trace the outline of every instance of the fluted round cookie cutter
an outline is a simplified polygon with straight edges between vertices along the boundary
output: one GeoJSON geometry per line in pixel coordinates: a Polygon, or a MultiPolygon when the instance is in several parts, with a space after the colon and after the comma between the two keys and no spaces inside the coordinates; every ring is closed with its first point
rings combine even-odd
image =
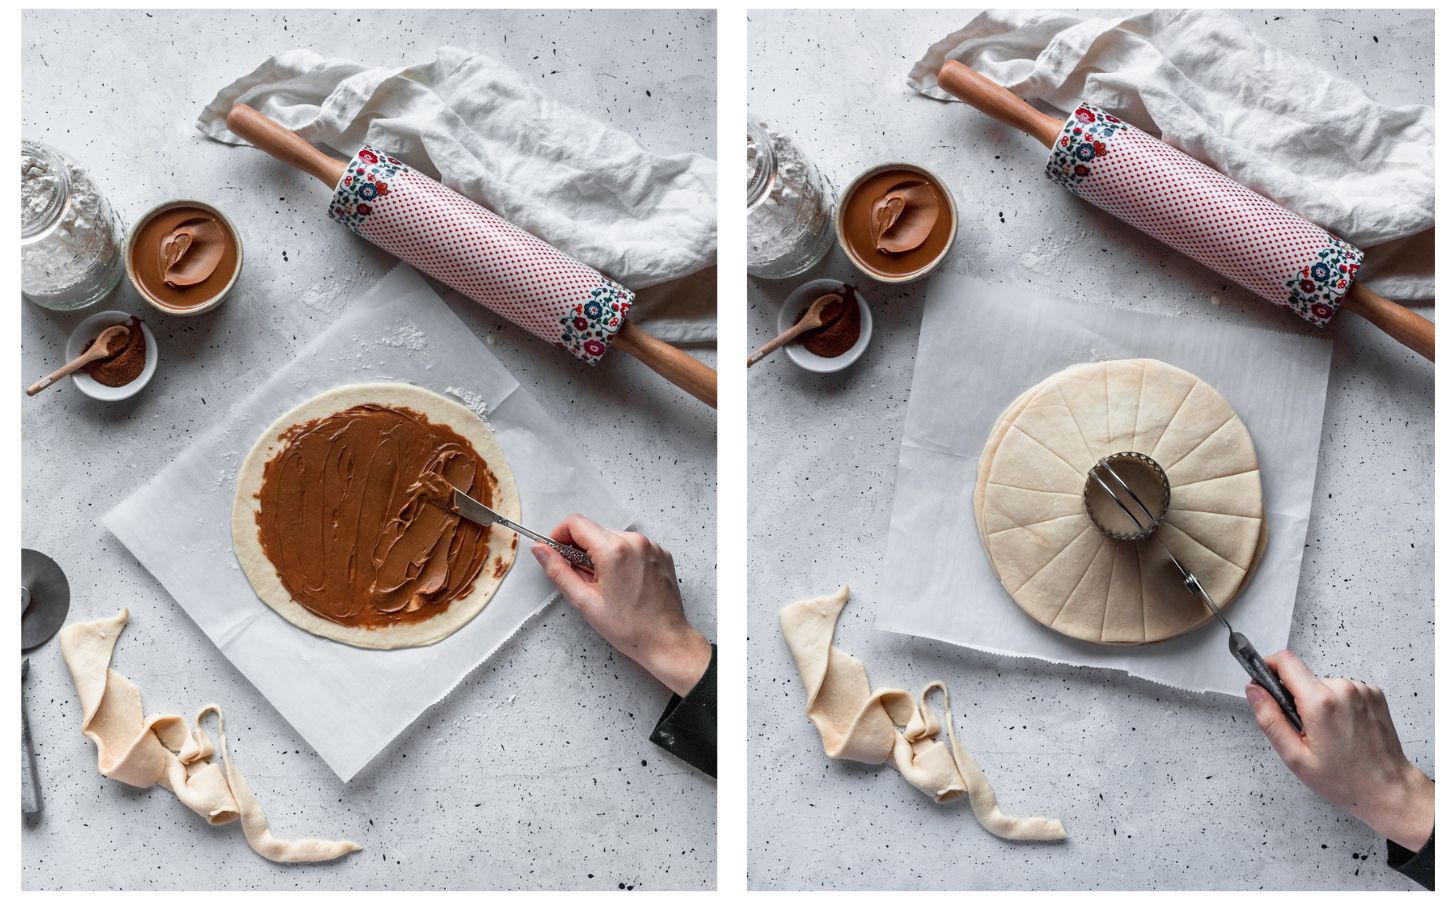
{"type": "Polygon", "coordinates": [[[1104,456],[1089,472],[1083,489],[1083,506],[1088,518],[1099,531],[1111,539],[1119,541],[1136,541],[1149,537],[1157,529],[1169,512],[1171,500],[1171,488],[1165,469],[1151,457],[1135,451],[1125,451],[1104,456]],[[1118,472],[1115,462],[1136,465],[1156,476],[1158,482],[1157,495],[1158,512],[1154,512],[1118,472]],[[1098,519],[1091,502],[1094,490],[1097,494],[1109,496],[1126,515],[1118,517],[1139,527],[1132,531],[1119,530],[1098,519]],[[1102,472],[1108,473],[1109,477],[1103,477],[1102,472]]]}

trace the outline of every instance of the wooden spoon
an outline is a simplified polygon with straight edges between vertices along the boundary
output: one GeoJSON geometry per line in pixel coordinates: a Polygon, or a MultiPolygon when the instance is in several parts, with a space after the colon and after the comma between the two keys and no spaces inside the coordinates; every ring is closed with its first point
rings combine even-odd
{"type": "Polygon", "coordinates": [[[129,327],[125,325],[114,325],[105,329],[95,338],[90,347],[82,354],[31,385],[26,390],[27,396],[33,396],[51,385],[94,361],[116,355],[107,350],[114,338],[126,338],[129,334],[129,327]]]}
{"type": "Polygon", "coordinates": [[[769,354],[809,331],[824,327],[838,317],[836,310],[842,311],[842,304],[848,301],[839,293],[827,293],[816,299],[799,321],[790,328],[765,344],[748,357],[747,366],[751,367],[769,354]]]}

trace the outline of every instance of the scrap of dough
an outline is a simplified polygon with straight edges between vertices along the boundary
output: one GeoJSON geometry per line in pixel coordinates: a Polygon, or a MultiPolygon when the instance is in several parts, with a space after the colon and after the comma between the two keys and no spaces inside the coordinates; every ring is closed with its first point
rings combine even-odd
{"type": "Polygon", "coordinates": [[[232,511],[233,552],[258,597],[288,622],[315,635],[346,644],[371,649],[397,649],[434,644],[461,629],[486,607],[514,562],[518,539],[513,531],[499,526],[489,529],[487,560],[468,592],[432,618],[375,629],[353,628],[319,616],[294,600],[260,544],[256,520],[265,464],[284,443],[279,438],[294,426],[363,404],[404,407],[422,414],[432,422],[447,426],[466,439],[497,479],[498,496],[493,498],[493,508],[508,519],[521,521],[519,493],[511,469],[494,434],[481,417],[466,406],[424,388],[398,383],[365,383],[334,388],[308,400],[283,415],[260,436],[240,467],[232,511]]]}
{"type": "Polygon", "coordinates": [[[192,727],[179,715],[159,715],[144,720],[139,688],[109,667],[115,644],[130,615],[125,607],[114,617],[70,624],[59,632],[60,649],[73,679],[82,707],[82,732],[97,746],[99,771],[105,776],[142,789],[160,783],[213,826],[240,820],[247,842],[261,856],[279,864],[328,861],[361,849],[355,842],[306,839],[287,841],[272,836],[260,804],[228,754],[222,711],[212,704],[199,711],[192,727]],[[219,745],[226,772],[211,760],[214,751],[202,723],[209,714],[217,716],[219,745]]]}
{"type": "Polygon", "coordinates": [[[910,784],[943,804],[967,795],[977,819],[986,830],[1007,840],[1050,841],[1066,839],[1067,833],[1058,819],[1014,818],[1001,813],[993,791],[981,768],[956,738],[948,688],[940,681],[928,683],[917,699],[907,690],[883,689],[871,692],[866,669],[856,658],[832,646],[836,622],[850,595],[845,585],[834,594],[796,602],[779,610],[781,628],[807,692],[806,712],[820,734],[824,750],[831,758],[894,766],[910,784]],[[927,704],[931,694],[938,691],[943,695],[948,743],[936,739],[941,726],[927,704]]]}

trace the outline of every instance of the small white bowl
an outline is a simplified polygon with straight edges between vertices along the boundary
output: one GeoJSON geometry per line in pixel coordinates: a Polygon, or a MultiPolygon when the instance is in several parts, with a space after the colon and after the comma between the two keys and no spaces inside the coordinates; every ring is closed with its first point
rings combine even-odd
{"type": "MultiPolygon", "coordinates": [[[[83,371],[77,371],[70,376],[71,380],[82,393],[93,398],[106,401],[116,401],[128,398],[139,392],[151,379],[156,369],[158,356],[156,342],[145,322],[140,322],[146,346],[146,358],[143,369],[136,379],[120,387],[102,385],[83,371]]],[[[98,313],[84,320],[71,334],[66,345],[66,359],[73,359],[83,354],[85,345],[110,326],[130,323],[131,315],[118,309],[98,313]]]]}
{"type": "MultiPolygon", "coordinates": [[[[796,342],[791,342],[783,348],[792,362],[808,371],[822,373],[836,372],[847,368],[862,356],[870,341],[872,334],[872,319],[869,307],[860,293],[852,288],[854,298],[859,308],[861,319],[860,335],[854,345],[844,353],[835,357],[825,357],[815,354],[796,342]]],[[[805,311],[819,296],[836,291],[845,286],[844,282],[835,279],[823,278],[805,283],[792,292],[780,308],[778,316],[778,329],[780,333],[792,327],[801,312],[805,311]]]]}

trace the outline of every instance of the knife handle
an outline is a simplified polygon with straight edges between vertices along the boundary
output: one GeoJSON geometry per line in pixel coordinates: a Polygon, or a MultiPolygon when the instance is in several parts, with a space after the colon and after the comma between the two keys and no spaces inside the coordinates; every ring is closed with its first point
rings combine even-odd
{"type": "Polygon", "coordinates": [[[594,566],[588,554],[579,547],[562,543],[544,535],[542,535],[516,523],[500,518],[498,521],[525,537],[535,542],[549,546],[575,566],[590,571],[594,571],[594,566]]]}
{"type": "Polygon", "coordinates": [[[559,542],[552,539],[543,537],[539,542],[548,545],[575,566],[590,571],[594,571],[594,566],[588,554],[583,550],[577,547],[559,542]]]}

